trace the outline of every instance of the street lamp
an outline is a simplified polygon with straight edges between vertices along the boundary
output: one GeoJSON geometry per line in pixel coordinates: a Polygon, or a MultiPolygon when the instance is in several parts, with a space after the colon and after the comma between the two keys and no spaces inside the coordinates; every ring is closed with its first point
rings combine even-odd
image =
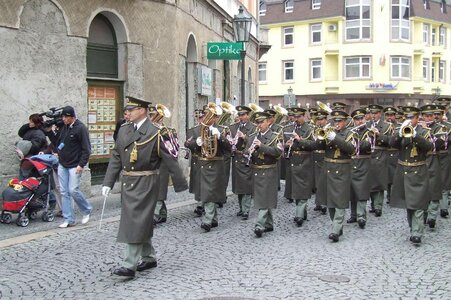
{"type": "Polygon", "coordinates": [[[239,7],[239,14],[234,16],[233,22],[234,36],[236,42],[242,42],[242,49],[240,53],[241,63],[241,97],[240,101],[241,105],[245,105],[245,62],[246,50],[245,43],[249,41],[250,28],[252,23],[252,18],[248,17],[244,14],[244,10],[242,6],[239,7]]]}
{"type": "Polygon", "coordinates": [[[293,99],[293,89],[290,87],[292,86],[290,86],[287,91],[288,91],[288,95],[289,107],[292,107],[293,103],[292,101],[293,99]]]}

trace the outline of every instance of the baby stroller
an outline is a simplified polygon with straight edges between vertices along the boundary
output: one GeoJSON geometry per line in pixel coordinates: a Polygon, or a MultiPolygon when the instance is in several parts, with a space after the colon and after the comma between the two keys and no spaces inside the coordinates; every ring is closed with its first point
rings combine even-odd
{"type": "Polygon", "coordinates": [[[57,163],[57,159],[52,155],[38,155],[28,158],[24,158],[20,164],[20,178],[11,179],[8,186],[3,192],[3,200],[2,211],[0,217],[0,222],[8,224],[12,222],[12,213],[18,213],[16,224],[23,227],[28,226],[30,219],[37,219],[39,210],[44,210],[41,216],[43,221],[50,222],[54,221],[54,214],[49,208],[49,194],[51,189],[52,169],[57,163]]]}

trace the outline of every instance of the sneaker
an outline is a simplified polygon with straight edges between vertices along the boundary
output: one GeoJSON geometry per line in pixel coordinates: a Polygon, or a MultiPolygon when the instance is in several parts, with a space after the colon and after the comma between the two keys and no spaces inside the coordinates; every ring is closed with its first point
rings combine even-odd
{"type": "Polygon", "coordinates": [[[85,224],[89,221],[90,217],[89,213],[88,215],[84,215],[82,218],[81,224],[85,224]]]}
{"type": "Polygon", "coordinates": [[[75,224],[71,224],[66,221],[64,222],[57,227],[61,228],[65,228],[75,226],[75,224]]]}

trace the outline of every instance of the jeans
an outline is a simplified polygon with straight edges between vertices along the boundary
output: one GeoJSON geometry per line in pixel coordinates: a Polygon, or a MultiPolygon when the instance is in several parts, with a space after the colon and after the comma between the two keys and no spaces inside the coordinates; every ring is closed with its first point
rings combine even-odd
{"type": "Polygon", "coordinates": [[[60,164],[58,167],[58,175],[62,200],[62,210],[63,216],[66,222],[70,224],[74,224],[75,220],[74,211],[71,198],[72,200],[72,197],[79,208],[82,215],[89,215],[92,209],[92,205],[87,201],[84,195],[79,188],[81,177],[81,173],[76,175],[76,168],[65,168],[60,164]]]}

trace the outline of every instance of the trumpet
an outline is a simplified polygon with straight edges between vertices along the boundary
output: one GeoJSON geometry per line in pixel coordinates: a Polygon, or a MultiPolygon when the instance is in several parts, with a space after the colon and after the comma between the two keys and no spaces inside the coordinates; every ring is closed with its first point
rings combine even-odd
{"type": "Polygon", "coordinates": [[[366,125],[364,122],[363,124],[356,126],[350,129],[351,132],[356,133],[357,133],[360,128],[365,126],[366,125]]]}
{"type": "Polygon", "coordinates": [[[324,128],[318,127],[315,131],[315,135],[318,140],[325,140],[327,139],[327,135],[332,131],[334,131],[334,128],[329,125],[331,124],[327,124],[324,128]]]}
{"type": "Polygon", "coordinates": [[[246,162],[245,166],[248,167],[250,166],[252,155],[254,151],[255,153],[256,142],[258,138],[258,135],[260,131],[257,128],[256,133],[256,135],[251,145],[248,150],[247,162],[246,162]]]}
{"type": "Polygon", "coordinates": [[[414,136],[415,134],[415,130],[412,125],[409,124],[401,128],[401,131],[402,137],[406,138],[410,138],[414,136]]]}

